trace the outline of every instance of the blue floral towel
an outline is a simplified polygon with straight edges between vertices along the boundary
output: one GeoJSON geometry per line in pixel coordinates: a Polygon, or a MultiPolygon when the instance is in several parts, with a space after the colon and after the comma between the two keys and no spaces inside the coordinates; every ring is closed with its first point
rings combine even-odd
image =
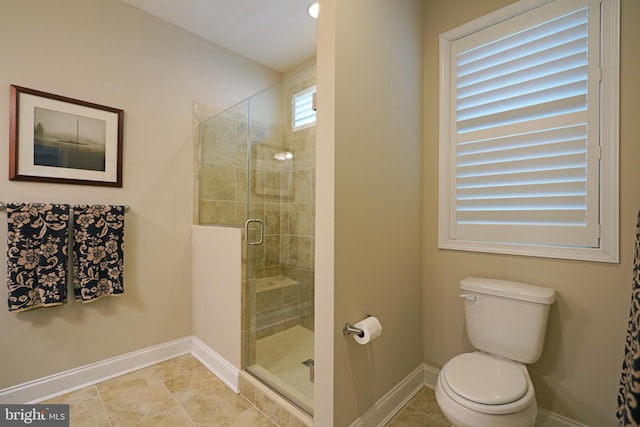
{"type": "Polygon", "coordinates": [[[7,261],[8,311],[17,312],[41,307],[59,305],[66,301],[66,282],[69,206],[61,204],[51,204],[31,203],[17,204],[9,203],[7,207],[7,236],[8,240],[7,261]]]}
{"type": "Polygon", "coordinates": [[[628,323],[625,344],[625,354],[623,362],[617,401],[617,410],[618,426],[640,426],[640,212],[636,228],[635,249],[630,313],[628,323]]]}
{"type": "Polygon", "coordinates": [[[123,282],[123,268],[124,206],[92,205],[79,205],[73,207],[74,253],[74,285],[75,299],[88,302],[107,296],[117,295],[124,293],[123,282]]]}

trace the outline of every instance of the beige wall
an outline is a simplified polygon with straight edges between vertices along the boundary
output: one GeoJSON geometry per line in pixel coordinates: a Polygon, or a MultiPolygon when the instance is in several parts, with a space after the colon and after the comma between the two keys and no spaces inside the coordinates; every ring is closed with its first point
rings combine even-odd
{"type": "Polygon", "coordinates": [[[640,31],[637,22],[640,17],[640,3],[635,0],[621,0],[621,104],[620,137],[620,264],[609,264],[437,250],[438,154],[438,34],[509,4],[511,0],[487,0],[480,2],[464,0],[439,1],[427,0],[425,12],[424,67],[424,125],[423,178],[424,192],[423,314],[424,362],[439,368],[455,354],[472,349],[464,335],[463,308],[458,296],[458,282],[467,275],[474,275],[503,278],[549,286],[558,290],[558,300],[552,307],[545,349],[539,362],[530,367],[539,406],[592,426],[615,426],[616,394],[622,360],[632,277],[635,223],[640,203],[639,135],[640,127],[638,119],[640,85],[635,77],[640,66],[640,31]]]}
{"type": "MultiPolygon", "coordinates": [[[[422,1],[355,0],[351,1],[329,0],[320,4],[318,64],[317,254],[316,298],[317,316],[316,379],[325,376],[327,367],[333,365],[332,404],[325,401],[327,395],[316,393],[316,424],[324,426],[346,426],[368,409],[389,390],[412,372],[422,362],[420,297],[421,205],[420,165],[421,159],[422,1]],[[367,346],[359,346],[349,337],[343,336],[341,329],[344,322],[356,322],[369,313],[379,317],[384,329],[382,336],[367,346]],[[326,338],[333,343],[333,360],[328,353],[326,338]],[[332,319],[326,319],[325,307],[334,309],[332,319]],[[325,413],[333,404],[333,420],[325,413]]],[[[331,387],[323,377],[315,390],[322,392],[331,387]]]]}
{"type": "MultiPolygon", "coordinates": [[[[0,151],[4,154],[0,163],[0,201],[45,201],[71,203],[126,203],[132,207],[126,218],[125,242],[125,294],[118,298],[108,298],[86,305],[70,302],[63,306],[10,315],[5,308],[0,311],[0,389],[62,371],[189,335],[191,329],[192,116],[194,99],[220,109],[232,105],[278,81],[279,74],[213,45],[119,1],[107,0],[58,0],[0,1],[0,116],[0,151]],[[124,128],[124,185],[121,189],[8,181],[8,151],[9,83],[124,109],[125,113],[124,128]]],[[[5,275],[0,274],[0,300],[6,301],[5,275]]],[[[0,229],[0,243],[7,238],[4,224],[0,229]]],[[[6,264],[5,251],[0,250],[0,265],[6,264]]]]}

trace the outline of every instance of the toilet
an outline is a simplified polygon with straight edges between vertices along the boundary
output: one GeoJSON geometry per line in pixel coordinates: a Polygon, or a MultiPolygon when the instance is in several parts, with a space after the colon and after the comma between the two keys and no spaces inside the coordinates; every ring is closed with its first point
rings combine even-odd
{"type": "Polygon", "coordinates": [[[468,277],[461,281],[460,286],[465,312],[465,321],[468,338],[477,351],[457,355],[444,365],[437,379],[435,395],[442,412],[455,427],[533,427],[537,414],[537,406],[534,389],[526,365],[536,362],[542,353],[549,309],[555,298],[555,291],[549,288],[528,284],[503,280],[473,277],[468,277]]]}

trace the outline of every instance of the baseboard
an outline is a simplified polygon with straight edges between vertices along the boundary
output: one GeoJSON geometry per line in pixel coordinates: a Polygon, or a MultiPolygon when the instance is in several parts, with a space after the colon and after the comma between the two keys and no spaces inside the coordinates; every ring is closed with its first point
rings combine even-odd
{"type": "Polygon", "coordinates": [[[587,425],[570,419],[555,413],[546,410],[542,408],[538,408],[538,415],[536,421],[535,427],[590,427],[587,425]]]}
{"type": "Polygon", "coordinates": [[[202,363],[236,393],[239,393],[239,380],[240,370],[233,365],[228,361],[213,350],[196,337],[191,337],[192,342],[191,353],[202,363]]]}
{"type": "Polygon", "coordinates": [[[197,338],[191,336],[129,353],[52,375],[0,390],[0,403],[9,404],[36,403],[89,386],[184,354],[191,353],[235,392],[238,393],[238,386],[239,370],[197,338]]]}
{"type": "Polygon", "coordinates": [[[176,340],[111,358],[105,360],[69,370],[0,390],[0,403],[11,404],[36,403],[110,379],[190,352],[192,344],[191,336],[176,340]]]}
{"type": "Polygon", "coordinates": [[[421,365],[411,373],[403,380],[395,386],[364,413],[353,422],[349,427],[372,427],[384,425],[421,390],[424,385],[424,369],[421,365]]]}
{"type": "Polygon", "coordinates": [[[440,372],[440,370],[425,364],[423,365],[424,373],[424,384],[425,386],[435,390],[436,383],[440,372]]]}

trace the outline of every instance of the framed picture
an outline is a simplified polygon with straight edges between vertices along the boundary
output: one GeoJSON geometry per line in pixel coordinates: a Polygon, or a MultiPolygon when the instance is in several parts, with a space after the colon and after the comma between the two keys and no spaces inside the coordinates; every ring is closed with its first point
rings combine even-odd
{"type": "Polygon", "coordinates": [[[74,99],[13,85],[10,85],[10,129],[9,180],[15,180],[122,187],[123,110],[74,99]]]}

